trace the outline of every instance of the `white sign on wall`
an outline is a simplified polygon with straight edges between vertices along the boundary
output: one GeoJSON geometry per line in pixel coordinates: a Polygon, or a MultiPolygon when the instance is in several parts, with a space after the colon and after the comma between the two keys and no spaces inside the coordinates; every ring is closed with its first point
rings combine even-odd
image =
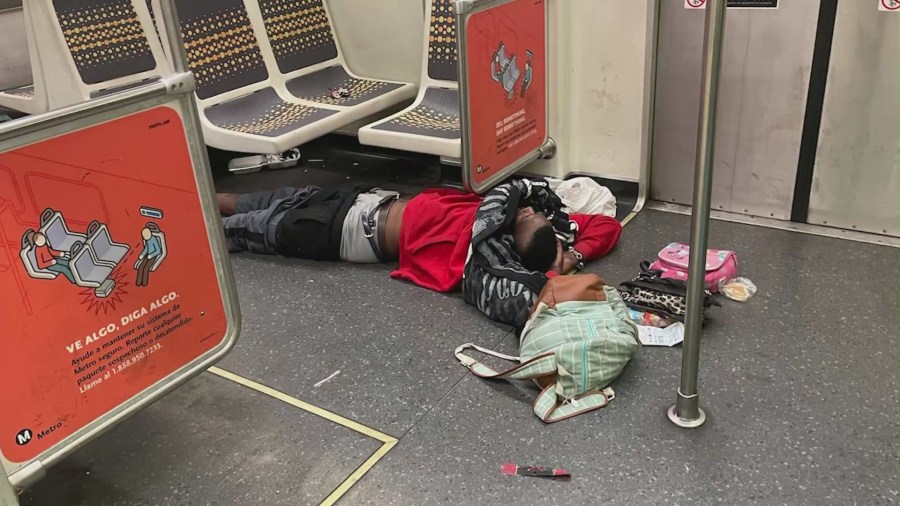
{"type": "Polygon", "coordinates": [[[900,12],[900,0],[879,0],[879,10],[889,12],[900,12]]]}
{"type": "MultiPolygon", "coordinates": [[[[757,8],[776,9],[778,4],[778,0],[727,0],[727,7],[744,9],[757,8]]],[[[684,7],[687,9],[705,9],[706,7],[707,0],[684,0],[684,7]]],[[[900,0],[879,0],[889,3],[900,3],[900,0]]]]}

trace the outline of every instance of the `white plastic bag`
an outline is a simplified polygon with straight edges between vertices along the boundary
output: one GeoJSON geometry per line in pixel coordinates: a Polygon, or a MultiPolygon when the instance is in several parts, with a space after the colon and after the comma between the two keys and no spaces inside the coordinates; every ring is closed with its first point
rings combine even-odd
{"type": "Polygon", "coordinates": [[[560,198],[565,206],[565,211],[571,214],[597,214],[612,217],[616,217],[616,199],[609,189],[601,185],[589,177],[578,177],[563,181],[548,178],[551,187],[560,198]]]}
{"type": "Polygon", "coordinates": [[[758,291],[756,286],[750,279],[743,277],[739,277],[730,280],[722,285],[720,292],[730,299],[735,301],[744,302],[753,296],[758,291]]]}

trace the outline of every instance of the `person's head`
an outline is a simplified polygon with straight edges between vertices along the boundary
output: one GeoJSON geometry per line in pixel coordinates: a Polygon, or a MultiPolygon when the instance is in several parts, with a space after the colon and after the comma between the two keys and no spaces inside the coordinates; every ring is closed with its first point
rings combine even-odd
{"type": "Polygon", "coordinates": [[[141,235],[144,240],[148,240],[152,237],[152,233],[150,229],[146,227],[142,229],[141,234],[141,235]]]}
{"type": "Polygon", "coordinates": [[[523,267],[533,271],[545,272],[550,269],[557,256],[557,239],[553,228],[549,220],[542,214],[536,212],[530,207],[522,207],[516,213],[513,231],[516,250],[521,259],[523,267]]]}
{"type": "Polygon", "coordinates": [[[40,247],[44,246],[47,242],[45,235],[42,233],[38,232],[34,234],[33,239],[35,245],[40,247]]]}

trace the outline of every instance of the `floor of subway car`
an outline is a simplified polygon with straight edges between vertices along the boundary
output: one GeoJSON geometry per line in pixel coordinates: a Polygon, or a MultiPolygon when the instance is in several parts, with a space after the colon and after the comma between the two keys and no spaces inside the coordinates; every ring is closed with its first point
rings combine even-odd
{"type": "MultiPolygon", "coordinates": [[[[898,475],[898,249],[723,222],[712,222],[711,245],[738,251],[741,273],[755,281],[760,291],[747,303],[726,302],[713,310],[702,341],[701,402],[710,416],[705,426],[695,430],[677,429],[663,412],[674,401],[680,368],[680,348],[644,348],[614,384],[618,397],[604,409],[547,427],[530,410],[535,393],[526,386],[476,379],[455,361],[453,348],[470,341],[508,353],[516,352],[516,337],[509,328],[491,322],[459,299],[389,279],[390,266],[323,263],[245,254],[232,256],[245,326],[236,348],[218,366],[236,377],[206,372],[64,460],[22,497],[23,504],[109,505],[152,504],[316,504],[338,489],[344,504],[817,504],[896,504],[898,475]],[[499,466],[507,462],[564,467],[574,475],[568,482],[503,476],[499,466]],[[307,410],[292,397],[362,424],[357,426],[307,410]],[[263,387],[249,388],[243,378],[286,394],[278,399],[263,387]],[[368,470],[378,451],[390,450],[368,470]]],[[[646,210],[628,224],[615,251],[588,267],[612,284],[627,280],[668,241],[688,239],[689,217],[646,210]]],[[[219,179],[223,191],[383,177],[376,169],[305,168],[219,179]]],[[[439,172],[410,173],[384,185],[407,191],[440,181],[439,172]]]]}

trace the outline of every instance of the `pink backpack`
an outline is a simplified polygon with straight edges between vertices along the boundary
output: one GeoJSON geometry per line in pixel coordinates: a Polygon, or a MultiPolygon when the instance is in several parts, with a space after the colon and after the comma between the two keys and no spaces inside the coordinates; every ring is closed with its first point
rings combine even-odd
{"type": "MultiPolygon", "coordinates": [[[[705,285],[708,290],[714,293],[718,293],[720,284],[729,281],[737,276],[737,260],[734,251],[707,249],[705,285]]],[[[662,271],[661,277],[680,280],[687,280],[689,257],[689,246],[681,243],[671,243],[658,253],[658,259],[651,264],[650,269],[662,271]]]]}

